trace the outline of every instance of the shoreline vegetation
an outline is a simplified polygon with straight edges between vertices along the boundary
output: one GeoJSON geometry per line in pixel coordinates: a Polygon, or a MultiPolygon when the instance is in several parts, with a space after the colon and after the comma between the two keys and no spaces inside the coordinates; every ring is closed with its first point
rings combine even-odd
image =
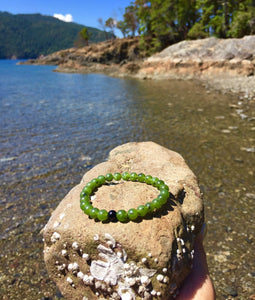
{"type": "Polygon", "coordinates": [[[61,50],[47,56],[22,62],[19,64],[52,65],[57,65],[56,72],[75,73],[103,73],[110,76],[123,77],[130,77],[142,79],[174,79],[197,80],[203,83],[207,88],[241,95],[248,99],[254,99],[255,95],[255,35],[249,35],[242,38],[237,38],[221,39],[213,37],[195,40],[187,40],[174,44],[155,54],[147,57],[141,51],[139,45],[139,37],[126,38],[109,40],[83,47],[61,50]]]}

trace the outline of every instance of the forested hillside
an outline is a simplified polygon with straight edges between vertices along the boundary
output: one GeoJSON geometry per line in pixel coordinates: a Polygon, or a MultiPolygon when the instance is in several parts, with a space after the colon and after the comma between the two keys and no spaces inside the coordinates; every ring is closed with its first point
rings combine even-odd
{"type": "MultiPolygon", "coordinates": [[[[72,23],[67,23],[50,16],[45,16],[38,14],[19,14],[15,15],[5,12],[0,12],[0,58],[3,59],[15,57],[16,58],[35,58],[41,55],[46,55],[62,49],[73,47],[75,42],[79,37],[79,33],[84,27],[83,25],[72,23]]],[[[90,35],[90,42],[93,43],[105,40],[105,34],[103,31],[90,27],[86,27],[90,35]]]]}

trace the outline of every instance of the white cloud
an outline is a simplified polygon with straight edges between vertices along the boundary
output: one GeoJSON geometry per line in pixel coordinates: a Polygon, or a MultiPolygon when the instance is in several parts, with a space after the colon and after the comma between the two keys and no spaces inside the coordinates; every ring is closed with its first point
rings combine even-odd
{"type": "Polygon", "coordinates": [[[69,22],[73,22],[73,18],[71,14],[61,15],[63,14],[54,14],[53,16],[58,19],[62,21],[69,22]]]}

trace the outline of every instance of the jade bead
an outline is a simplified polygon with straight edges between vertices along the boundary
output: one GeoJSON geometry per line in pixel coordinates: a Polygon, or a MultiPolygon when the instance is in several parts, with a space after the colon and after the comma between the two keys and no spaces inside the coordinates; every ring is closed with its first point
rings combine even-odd
{"type": "Polygon", "coordinates": [[[136,181],[138,177],[137,173],[133,172],[130,174],[130,180],[132,181],[136,181]]]}
{"type": "Polygon", "coordinates": [[[94,207],[90,210],[89,216],[94,219],[97,218],[97,217],[99,210],[98,208],[94,207]]]}
{"type": "Polygon", "coordinates": [[[119,210],[116,215],[118,221],[122,222],[126,222],[128,219],[128,215],[126,211],[124,210],[119,210]]]}
{"type": "Polygon", "coordinates": [[[122,175],[122,179],[125,180],[129,180],[130,178],[130,174],[128,172],[124,172],[122,175]]]}
{"type": "Polygon", "coordinates": [[[151,185],[152,183],[152,176],[151,175],[147,175],[146,177],[145,175],[145,183],[151,185]]]}
{"type": "Polygon", "coordinates": [[[148,213],[148,209],[143,205],[141,205],[137,207],[137,211],[138,215],[143,217],[148,213]]]}
{"type": "Polygon", "coordinates": [[[83,189],[82,191],[89,195],[92,193],[92,188],[91,187],[86,185],[83,189]]]}
{"type": "Polygon", "coordinates": [[[111,173],[107,173],[105,177],[106,180],[108,181],[112,181],[113,179],[113,175],[111,173]]]}
{"type": "Polygon", "coordinates": [[[152,180],[152,184],[155,188],[158,180],[159,180],[158,177],[153,177],[152,180]]]}
{"type": "Polygon", "coordinates": [[[158,189],[161,185],[165,184],[164,181],[160,180],[158,180],[155,184],[158,189]]]}
{"type": "Polygon", "coordinates": [[[86,192],[82,190],[82,192],[80,194],[80,198],[84,197],[88,195],[88,193],[86,193],[86,192]]]}
{"type": "Polygon", "coordinates": [[[113,178],[117,181],[121,180],[121,178],[122,178],[120,173],[115,173],[113,176],[113,178]]]}
{"type": "Polygon", "coordinates": [[[159,199],[157,198],[152,201],[152,206],[157,209],[161,208],[162,205],[159,199]]]}
{"type": "Polygon", "coordinates": [[[141,173],[139,174],[138,175],[137,181],[138,179],[138,181],[143,183],[144,181],[145,183],[145,174],[141,173]]]}
{"type": "Polygon", "coordinates": [[[138,216],[137,210],[132,208],[133,209],[129,209],[128,212],[128,216],[130,220],[135,220],[138,216]]]}
{"type": "Polygon", "coordinates": [[[95,188],[96,187],[94,183],[91,182],[93,181],[89,182],[86,184],[86,187],[90,187],[93,192],[93,188],[94,190],[95,188]]]}
{"type": "Polygon", "coordinates": [[[99,185],[103,185],[105,182],[105,176],[101,175],[100,174],[97,178],[99,185]]]}
{"type": "Polygon", "coordinates": [[[97,218],[101,221],[106,221],[108,218],[108,212],[104,209],[100,209],[102,210],[99,210],[97,214],[97,218]]]}
{"type": "Polygon", "coordinates": [[[86,194],[80,197],[80,201],[90,201],[90,199],[89,195],[86,194]]]}
{"type": "Polygon", "coordinates": [[[99,185],[99,183],[97,179],[95,177],[94,180],[93,178],[91,182],[94,186],[94,188],[98,187],[99,185]]]}
{"type": "Polygon", "coordinates": [[[162,206],[163,205],[167,203],[167,198],[165,196],[159,195],[158,194],[157,198],[160,202],[162,206]]]}
{"type": "Polygon", "coordinates": [[[161,190],[160,191],[160,195],[164,196],[164,198],[165,196],[167,200],[170,194],[168,190],[163,190],[165,189],[161,190]]]}
{"type": "Polygon", "coordinates": [[[87,204],[84,208],[83,210],[85,214],[90,215],[90,211],[92,210],[93,206],[91,204],[87,204]]]}
{"type": "Polygon", "coordinates": [[[146,209],[147,207],[148,213],[149,213],[153,212],[154,208],[151,202],[149,202],[145,204],[146,209]]]}
{"type": "Polygon", "coordinates": [[[88,203],[84,201],[85,202],[80,202],[80,207],[84,212],[85,207],[90,203],[88,203]]]}
{"type": "Polygon", "coordinates": [[[158,189],[163,190],[163,189],[169,191],[169,189],[168,185],[164,184],[163,184],[158,187],[160,188],[158,189]]]}

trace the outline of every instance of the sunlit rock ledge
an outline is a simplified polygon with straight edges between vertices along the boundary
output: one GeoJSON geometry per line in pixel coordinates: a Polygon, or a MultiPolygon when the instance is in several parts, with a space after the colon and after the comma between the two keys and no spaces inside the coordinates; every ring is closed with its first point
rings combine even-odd
{"type": "MultiPolygon", "coordinates": [[[[196,177],[187,165],[181,155],[152,142],[142,142],[125,144],[117,147],[110,152],[108,160],[94,167],[83,176],[81,183],[72,189],[61,202],[52,215],[43,231],[44,241],[44,257],[47,269],[51,278],[55,282],[66,299],[172,299],[191,269],[194,252],[193,248],[196,235],[200,232],[204,219],[203,203],[196,177]],[[171,195],[166,204],[158,211],[153,213],[147,217],[125,223],[119,222],[100,222],[89,218],[80,208],[80,193],[85,184],[102,174],[126,171],[155,176],[165,181],[169,186],[171,195]]],[[[93,205],[108,210],[129,209],[153,200],[158,195],[158,191],[155,187],[139,182],[121,181],[101,186],[96,192],[93,198],[93,205]]]]}
{"type": "Polygon", "coordinates": [[[187,41],[183,41],[168,47],[162,51],[148,58],[143,57],[139,49],[139,38],[119,39],[108,41],[82,48],[73,48],[60,51],[39,59],[26,61],[27,64],[42,64],[57,65],[55,71],[59,72],[74,73],[103,73],[111,76],[122,77],[133,77],[141,79],[152,79],[156,80],[165,79],[196,79],[204,81],[211,87],[223,91],[229,91],[235,93],[248,93],[251,98],[255,96],[255,35],[251,36],[246,36],[240,39],[218,39],[213,37],[199,40],[187,41]]]}

